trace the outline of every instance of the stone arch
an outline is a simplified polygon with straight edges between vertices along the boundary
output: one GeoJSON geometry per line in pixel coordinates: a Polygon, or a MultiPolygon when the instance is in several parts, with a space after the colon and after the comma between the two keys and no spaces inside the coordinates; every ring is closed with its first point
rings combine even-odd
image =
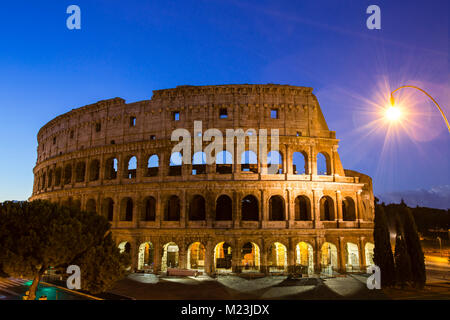
{"type": "Polygon", "coordinates": [[[246,242],[242,247],[241,251],[241,255],[242,261],[241,260],[242,270],[244,272],[252,272],[259,271],[260,269],[260,250],[258,245],[253,242],[246,242]]]}
{"type": "Polygon", "coordinates": [[[303,274],[313,274],[314,272],[314,253],[313,248],[311,244],[303,241],[300,242],[296,244],[296,259],[295,264],[300,268],[299,272],[303,274]]]}
{"type": "Polygon", "coordinates": [[[155,221],[156,217],[156,199],[152,196],[147,196],[143,201],[143,207],[144,209],[141,214],[141,221],[155,221]]]}
{"type": "Polygon", "coordinates": [[[194,153],[192,161],[192,175],[205,174],[206,174],[206,156],[205,152],[200,151],[195,153],[194,153]]]}
{"type": "Polygon", "coordinates": [[[369,266],[374,265],[374,248],[375,248],[373,243],[367,242],[365,245],[365,254],[366,266],[369,266]]]}
{"type": "Polygon", "coordinates": [[[216,172],[220,174],[231,174],[232,172],[232,168],[233,158],[232,154],[229,151],[223,150],[219,152],[218,151],[216,158],[216,172]]]}
{"type": "Polygon", "coordinates": [[[337,271],[338,269],[338,260],[337,249],[335,245],[329,242],[326,242],[322,245],[321,250],[321,260],[322,272],[328,274],[333,274],[333,271],[337,271]]]}
{"type": "Polygon", "coordinates": [[[126,197],[121,200],[120,222],[121,221],[132,221],[133,219],[133,214],[134,206],[133,201],[130,197],[126,197]]]}
{"type": "Polygon", "coordinates": [[[346,221],[355,221],[356,219],[356,211],[355,204],[354,200],[350,197],[345,197],[342,202],[342,210],[343,220],[346,221]]]}
{"type": "Polygon", "coordinates": [[[47,187],[50,187],[48,188],[52,187],[53,177],[53,169],[49,169],[47,174],[48,176],[47,183],[47,187]]]}
{"type": "Polygon", "coordinates": [[[241,204],[242,220],[247,221],[259,221],[259,208],[258,201],[256,197],[252,195],[247,195],[242,199],[241,204]]]}
{"type": "Polygon", "coordinates": [[[177,268],[179,264],[179,249],[178,245],[174,242],[168,242],[170,243],[166,243],[163,247],[163,254],[161,262],[161,271],[167,271],[168,268],[177,268]]]}
{"type": "Polygon", "coordinates": [[[311,205],[310,201],[308,197],[304,195],[300,195],[295,198],[295,220],[298,221],[310,221],[312,220],[311,209],[311,205]]]}
{"type": "Polygon", "coordinates": [[[309,170],[308,165],[308,156],[306,152],[302,151],[303,152],[294,152],[293,155],[293,173],[296,174],[308,174],[309,170]]]}
{"type": "Polygon", "coordinates": [[[173,195],[168,198],[166,205],[164,219],[166,221],[179,221],[180,217],[180,200],[178,196],[174,195],[173,195]]]}
{"type": "Polygon", "coordinates": [[[205,271],[205,260],[206,250],[204,245],[200,242],[195,242],[191,244],[190,244],[188,248],[187,257],[187,268],[191,270],[205,271]]]}
{"type": "Polygon", "coordinates": [[[317,175],[331,175],[331,160],[329,154],[326,152],[321,152],[317,154],[317,175]]]}
{"type": "Polygon", "coordinates": [[[281,152],[274,150],[273,150],[269,152],[267,156],[267,160],[268,174],[281,174],[284,172],[283,167],[283,156],[281,152]]]}
{"type": "Polygon", "coordinates": [[[218,273],[223,273],[232,272],[232,247],[229,243],[225,242],[219,242],[215,247],[214,251],[214,255],[215,271],[218,273]]]}
{"type": "Polygon", "coordinates": [[[153,154],[148,157],[147,166],[147,172],[146,176],[149,177],[157,176],[158,175],[159,165],[159,159],[157,154],[153,154]]]}
{"type": "Polygon", "coordinates": [[[57,186],[57,187],[61,185],[62,171],[62,169],[63,168],[59,167],[55,169],[55,186],[57,186]]]}
{"type": "Polygon", "coordinates": [[[333,221],[335,220],[334,213],[334,203],[332,198],[328,196],[323,196],[320,200],[320,217],[321,221],[333,221]]]}
{"type": "Polygon", "coordinates": [[[268,258],[267,256],[268,266],[268,271],[271,272],[283,272],[287,271],[287,249],[285,245],[279,242],[275,242],[269,247],[268,258]]]}
{"type": "Polygon", "coordinates": [[[129,157],[128,161],[126,161],[126,163],[125,178],[130,179],[135,179],[137,175],[137,157],[133,155],[129,157]]]}
{"type": "Polygon", "coordinates": [[[347,262],[346,266],[347,272],[358,272],[360,271],[359,252],[358,245],[354,243],[349,242],[348,241],[346,245],[347,255],[347,262]]]}
{"type": "Polygon", "coordinates": [[[102,202],[102,215],[111,222],[114,218],[114,201],[110,198],[104,198],[102,202]]]}
{"type": "Polygon", "coordinates": [[[285,217],[285,205],[283,197],[282,197],[278,195],[273,195],[269,200],[269,220],[272,221],[282,221],[286,220],[285,217]]]}
{"type": "Polygon", "coordinates": [[[247,150],[241,153],[241,171],[248,172],[258,173],[258,161],[257,156],[255,152],[251,150],[247,150]]]}
{"type": "Polygon", "coordinates": [[[169,162],[169,176],[181,176],[182,172],[182,154],[179,152],[175,152],[171,154],[169,162]]]}
{"type": "Polygon", "coordinates": [[[86,211],[89,213],[96,213],[97,211],[96,204],[96,200],[91,198],[90,200],[89,198],[86,204],[86,211]]]}
{"type": "Polygon", "coordinates": [[[153,271],[154,265],[154,247],[152,242],[148,241],[148,242],[141,243],[139,247],[138,258],[138,263],[137,268],[138,270],[149,271],[153,271]]]}
{"type": "Polygon", "coordinates": [[[108,180],[113,180],[117,178],[118,165],[118,161],[117,158],[113,157],[111,157],[107,159],[105,163],[105,179],[108,180]]]}
{"type": "Polygon", "coordinates": [[[96,181],[99,179],[100,167],[100,163],[98,159],[94,159],[90,162],[89,169],[89,181],[96,181]]]}
{"type": "Polygon", "coordinates": [[[77,163],[76,168],[76,177],[75,181],[78,182],[84,182],[85,180],[86,163],[83,161],[81,161],[77,163]]]}
{"type": "Polygon", "coordinates": [[[206,209],[205,200],[203,196],[199,195],[194,195],[191,200],[189,206],[189,220],[193,221],[204,220],[206,219],[206,209]]]}
{"type": "Polygon", "coordinates": [[[215,214],[216,212],[215,219],[217,221],[231,221],[232,219],[232,200],[229,196],[224,194],[219,196],[216,201],[216,209],[215,214]]]}
{"type": "Polygon", "coordinates": [[[119,243],[118,247],[120,251],[120,253],[126,253],[130,254],[131,252],[131,244],[127,241],[123,241],[119,243]]]}

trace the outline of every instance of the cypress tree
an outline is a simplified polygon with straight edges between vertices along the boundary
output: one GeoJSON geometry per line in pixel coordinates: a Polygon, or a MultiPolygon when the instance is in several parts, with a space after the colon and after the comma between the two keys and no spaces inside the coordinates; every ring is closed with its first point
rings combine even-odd
{"type": "Polygon", "coordinates": [[[403,233],[401,229],[400,222],[397,220],[396,226],[397,230],[395,249],[395,258],[396,280],[397,282],[402,288],[412,280],[411,263],[403,233]]]}
{"type": "Polygon", "coordinates": [[[425,260],[418,233],[417,227],[416,225],[410,209],[406,206],[401,206],[399,212],[402,218],[403,223],[404,237],[405,242],[408,253],[411,261],[412,281],[415,287],[422,289],[424,286],[426,281],[425,260]]]}
{"type": "Polygon", "coordinates": [[[375,205],[374,236],[374,261],[376,265],[380,268],[381,274],[381,285],[384,287],[392,286],[395,285],[395,268],[393,255],[391,246],[390,241],[390,235],[383,206],[377,204],[375,205]]]}

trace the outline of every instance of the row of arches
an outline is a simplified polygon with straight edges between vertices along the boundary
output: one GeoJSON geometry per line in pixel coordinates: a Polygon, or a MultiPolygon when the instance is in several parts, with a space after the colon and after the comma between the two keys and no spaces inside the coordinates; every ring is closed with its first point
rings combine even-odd
{"type": "MultiPolygon", "coordinates": [[[[259,201],[254,195],[247,195],[240,201],[241,211],[241,220],[246,221],[260,221],[262,217],[259,201]]],[[[233,220],[233,201],[229,195],[223,194],[218,196],[216,200],[212,218],[217,221],[229,221],[233,220]]],[[[196,194],[190,197],[187,206],[187,216],[190,221],[201,221],[207,219],[207,208],[205,199],[202,195],[196,194]]],[[[286,207],[284,198],[279,195],[274,195],[269,198],[268,207],[268,221],[284,221],[288,219],[286,207]]],[[[169,195],[162,204],[163,221],[179,221],[181,216],[181,201],[178,195],[169,195]]],[[[304,195],[300,195],[295,198],[294,205],[294,221],[313,221],[310,199],[304,195]]],[[[116,204],[112,198],[104,198],[101,204],[101,210],[97,211],[96,201],[93,199],[88,199],[86,206],[86,211],[91,212],[97,212],[103,215],[110,221],[114,221],[114,207],[116,204]]],[[[141,201],[142,209],[138,218],[141,221],[155,221],[157,214],[157,201],[155,197],[151,196],[147,196],[141,201]]],[[[328,196],[323,196],[320,200],[320,220],[325,221],[335,221],[334,206],[334,202],[332,198],[328,196]]],[[[136,205],[131,197],[125,197],[120,200],[120,213],[118,219],[120,221],[133,221],[133,217],[136,205]]],[[[356,221],[356,208],[354,200],[350,197],[345,197],[342,202],[343,221],[356,221]]]]}
{"type": "MultiPolygon", "coordinates": [[[[99,158],[88,161],[79,161],[73,164],[69,163],[61,167],[45,169],[37,175],[37,190],[42,190],[48,187],[66,185],[74,182],[97,181],[100,179],[101,166],[99,158]]],[[[293,152],[292,157],[292,174],[310,174],[308,155],[306,152],[293,152]]],[[[248,150],[242,153],[240,159],[241,172],[249,172],[258,173],[258,157],[254,151],[248,150]]],[[[233,158],[231,153],[227,151],[222,151],[217,154],[215,161],[216,167],[216,173],[223,174],[227,174],[232,173],[232,168],[233,158]]],[[[283,158],[283,154],[278,151],[270,151],[267,155],[267,166],[271,168],[267,173],[272,174],[281,174],[285,172],[283,158]]],[[[106,158],[103,170],[103,176],[105,180],[115,180],[118,176],[119,163],[117,157],[106,158]]],[[[134,179],[137,177],[138,161],[136,156],[132,155],[124,158],[123,178],[128,179],[134,179]]],[[[192,158],[192,175],[206,174],[206,154],[203,152],[196,152],[192,158]]],[[[317,154],[317,175],[331,175],[331,161],[328,153],[322,152],[317,154]]],[[[171,154],[169,162],[168,176],[178,176],[182,174],[182,156],[180,152],[176,152],[171,154]]],[[[146,157],[147,167],[146,165],[144,176],[149,177],[157,176],[159,171],[160,163],[158,154],[153,154],[146,157]]]]}
{"type": "MultiPolygon", "coordinates": [[[[263,263],[261,248],[255,242],[248,242],[239,247],[239,268],[241,272],[261,272],[263,263]]],[[[265,266],[268,273],[283,273],[288,271],[288,249],[282,242],[273,242],[267,250],[265,266]]],[[[293,252],[295,259],[293,271],[304,274],[314,274],[314,248],[309,242],[301,241],[296,244],[293,252]]],[[[233,256],[236,256],[235,250],[230,243],[223,241],[215,245],[212,253],[214,270],[218,273],[228,273],[233,271],[233,256]]],[[[205,245],[200,242],[193,242],[187,247],[186,258],[186,269],[207,272],[206,267],[207,254],[205,245]]],[[[333,243],[325,242],[320,249],[320,270],[325,273],[338,271],[338,249],[333,243]]],[[[144,242],[139,245],[138,252],[137,270],[155,272],[156,255],[154,246],[152,242],[144,242]]],[[[169,268],[180,268],[180,247],[174,242],[167,242],[162,247],[160,270],[165,271],[169,268]]],[[[345,246],[346,256],[345,270],[349,272],[361,270],[358,245],[348,241],[345,246]]],[[[372,265],[374,245],[368,241],[364,247],[365,262],[367,266],[372,265]]],[[[119,246],[120,250],[131,252],[131,245],[127,242],[122,242],[119,246]]]]}

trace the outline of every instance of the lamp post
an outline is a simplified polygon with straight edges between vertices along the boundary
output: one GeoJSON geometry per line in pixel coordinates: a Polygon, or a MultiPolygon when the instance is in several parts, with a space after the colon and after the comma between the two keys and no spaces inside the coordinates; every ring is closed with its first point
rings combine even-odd
{"type": "MultiPolygon", "coordinates": [[[[411,85],[404,85],[406,86],[402,86],[392,91],[390,95],[391,108],[394,110],[395,109],[394,104],[395,106],[395,100],[393,94],[397,91],[403,88],[412,88],[416,89],[420,91],[429,97],[433,102],[439,110],[445,122],[450,134],[450,126],[448,121],[443,111],[439,105],[434,98],[421,88],[411,85]]],[[[396,113],[391,111],[391,114],[397,115],[398,118],[398,112],[396,113]]]]}

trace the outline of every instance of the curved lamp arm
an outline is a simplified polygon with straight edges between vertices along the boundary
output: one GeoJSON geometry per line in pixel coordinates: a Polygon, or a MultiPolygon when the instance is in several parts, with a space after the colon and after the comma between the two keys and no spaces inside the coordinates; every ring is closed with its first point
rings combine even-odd
{"type": "Polygon", "coordinates": [[[391,106],[395,104],[395,100],[393,96],[393,92],[394,93],[400,89],[405,88],[412,88],[416,89],[420,91],[429,97],[433,102],[439,110],[446,123],[448,129],[450,134],[450,126],[448,121],[443,111],[439,105],[434,98],[425,91],[422,89],[418,87],[410,85],[406,85],[398,88],[391,92],[390,97],[391,106]]]}

